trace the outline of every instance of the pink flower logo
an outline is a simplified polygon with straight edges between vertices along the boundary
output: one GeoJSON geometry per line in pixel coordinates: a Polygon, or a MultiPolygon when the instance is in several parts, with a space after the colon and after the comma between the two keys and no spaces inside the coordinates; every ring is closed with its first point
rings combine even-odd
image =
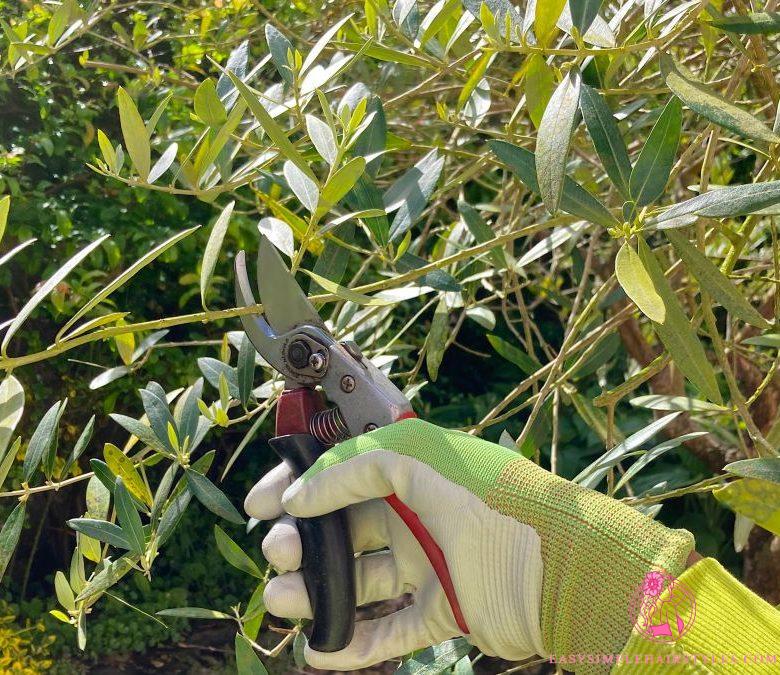
{"type": "Polygon", "coordinates": [[[695,619],[696,605],[692,591],[674,577],[663,572],[654,570],[647,573],[636,589],[629,604],[630,617],[637,631],[644,637],[650,640],[669,643],[675,642],[690,629],[695,619]]]}
{"type": "Polygon", "coordinates": [[[661,594],[664,587],[664,578],[661,572],[655,571],[651,571],[646,574],[643,583],[643,593],[647,596],[656,597],[661,594]]]}

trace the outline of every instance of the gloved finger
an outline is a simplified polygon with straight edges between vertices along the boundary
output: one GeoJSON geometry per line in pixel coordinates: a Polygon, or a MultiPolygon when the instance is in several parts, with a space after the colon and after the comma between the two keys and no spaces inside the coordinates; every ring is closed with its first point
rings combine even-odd
{"type": "MultiPolygon", "coordinates": [[[[414,589],[401,582],[393,555],[387,551],[358,557],[355,561],[356,581],[356,604],[361,605],[397,597],[414,589]]],[[[271,579],[266,586],[263,595],[264,604],[269,612],[276,616],[286,618],[312,618],[312,609],[301,572],[289,572],[271,579]]]]}
{"type": "MultiPolygon", "coordinates": [[[[324,514],[365,500],[383,497],[396,493],[402,501],[415,510],[414,501],[436,500],[435,487],[429,480],[435,478],[448,482],[425,465],[411,457],[380,449],[357,455],[326,467],[315,473],[310,470],[283,492],[282,503],[285,511],[295,516],[310,517],[324,514]]],[[[321,459],[329,460],[326,452],[321,459]]]]}
{"type": "Polygon", "coordinates": [[[293,482],[293,475],[285,463],[281,463],[264,475],[252,488],[245,499],[244,508],[248,515],[259,520],[269,520],[279,517],[284,511],[281,504],[281,497],[286,488],[293,482]]]}
{"type": "Polygon", "coordinates": [[[296,570],[300,567],[302,558],[302,542],[294,518],[288,515],[284,515],[276,521],[262,541],[261,548],[265,558],[277,571],[284,572],[296,570]]]}
{"type": "Polygon", "coordinates": [[[330,653],[316,652],[306,645],[304,655],[306,662],[314,668],[325,670],[355,670],[388,660],[441,641],[436,639],[427,628],[419,605],[411,605],[387,616],[377,619],[357,622],[353,639],[345,649],[330,653]]]}
{"type": "MultiPolygon", "coordinates": [[[[350,508],[348,520],[354,552],[374,551],[389,546],[390,536],[387,526],[387,507],[381,500],[372,500],[350,508]]],[[[302,557],[302,545],[299,532],[293,518],[289,516],[282,516],[272,527],[262,542],[262,549],[265,559],[279,571],[292,571],[300,568],[302,557]]]]}

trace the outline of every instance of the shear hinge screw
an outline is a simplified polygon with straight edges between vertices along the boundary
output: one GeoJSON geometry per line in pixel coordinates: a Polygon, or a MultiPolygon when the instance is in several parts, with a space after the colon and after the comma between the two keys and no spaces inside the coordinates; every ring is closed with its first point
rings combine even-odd
{"type": "Polygon", "coordinates": [[[365,425],[364,430],[365,434],[376,430],[379,427],[375,424],[373,423],[369,423],[365,425]]]}
{"type": "Polygon", "coordinates": [[[342,390],[346,393],[351,393],[355,388],[355,381],[353,377],[349,375],[346,375],[342,377],[340,384],[342,390]]]}
{"type": "Polygon", "coordinates": [[[320,352],[314,352],[309,358],[309,365],[316,373],[322,370],[325,364],[325,358],[320,352]]]}

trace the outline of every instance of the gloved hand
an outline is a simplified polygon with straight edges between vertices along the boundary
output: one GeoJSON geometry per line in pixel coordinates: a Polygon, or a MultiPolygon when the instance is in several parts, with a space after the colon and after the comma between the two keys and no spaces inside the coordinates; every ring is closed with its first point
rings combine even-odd
{"type": "MultiPolygon", "coordinates": [[[[359,668],[402,655],[461,634],[438,579],[416,539],[382,498],[393,493],[417,514],[444,553],[469,632],[466,637],[484,653],[516,661],[533,655],[618,654],[631,633],[630,598],[652,568],[679,577],[693,548],[693,536],[683,530],[671,530],[619,502],[555,476],[510,450],[460,432],[446,430],[413,418],[339,444],[322,455],[315,465],[295,482],[283,464],[265,475],[245,499],[246,513],[261,520],[280,517],[262,543],[264,556],[281,574],[269,582],[264,593],[265,606],[273,615],[291,618],[311,618],[311,609],[300,571],[301,541],[291,516],[312,517],[347,506],[356,558],[357,597],[359,605],[412,593],[414,604],[382,618],[357,622],[353,641],[340,652],[320,653],[306,647],[305,658],[315,668],[342,670],[359,668]]],[[[586,663],[577,673],[607,672],[608,666],[586,663]]]]}

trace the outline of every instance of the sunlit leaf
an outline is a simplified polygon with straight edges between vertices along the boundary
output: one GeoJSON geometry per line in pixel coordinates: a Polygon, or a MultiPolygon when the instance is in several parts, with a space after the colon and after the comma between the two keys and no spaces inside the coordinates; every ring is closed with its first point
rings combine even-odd
{"type": "Polygon", "coordinates": [[[735,105],[713,91],[710,87],[695,80],[681,69],[669,55],[661,55],[662,74],[668,87],[694,111],[720,126],[745,137],[769,143],[780,143],[780,136],[774,133],[760,120],[750,113],[735,105]]]}
{"type": "MultiPolygon", "coordinates": [[[[569,147],[576,123],[580,97],[581,77],[579,69],[575,67],[568,72],[556,89],[549,101],[539,127],[536,145],[536,171],[540,195],[548,211],[553,214],[557,212],[561,203],[569,147]]],[[[537,13],[540,6],[549,4],[540,1],[537,5],[537,13]]]]}
{"type": "Polygon", "coordinates": [[[654,286],[653,282],[640,257],[629,243],[625,242],[621,247],[616,257],[615,264],[615,272],[618,280],[628,296],[647,317],[656,322],[663,323],[666,317],[666,308],[663,299],[654,286]]]}
{"type": "Polygon", "coordinates": [[[150,145],[145,125],[132,98],[123,88],[119,87],[117,91],[117,102],[119,110],[120,122],[126,149],[141,180],[146,181],[150,171],[151,163],[150,145]]]}

